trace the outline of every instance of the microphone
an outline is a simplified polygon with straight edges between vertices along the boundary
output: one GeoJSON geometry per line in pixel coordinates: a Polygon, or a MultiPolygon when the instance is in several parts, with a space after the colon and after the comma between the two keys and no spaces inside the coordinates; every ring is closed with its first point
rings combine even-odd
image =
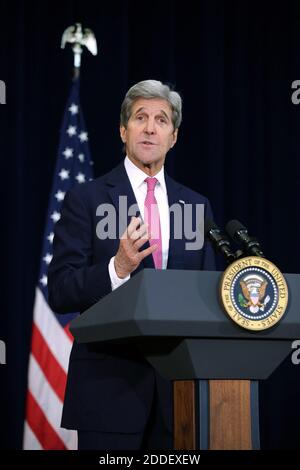
{"type": "Polygon", "coordinates": [[[232,220],[226,224],[226,231],[231,238],[235,241],[242,246],[242,248],[248,255],[252,256],[265,257],[261,249],[259,241],[255,237],[250,237],[246,228],[242,223],[237,220],[232,220]]]}
{"type": "Polygon", "coordinates": [[[229,241],[227,237],[212,220],[205,219],[204,231],[205,237],[209,239],[213,246],[215,250],[220,252],[226,259],[227,263],[231,263],[236,259],[235,254],[231,250],[229,241]]]}

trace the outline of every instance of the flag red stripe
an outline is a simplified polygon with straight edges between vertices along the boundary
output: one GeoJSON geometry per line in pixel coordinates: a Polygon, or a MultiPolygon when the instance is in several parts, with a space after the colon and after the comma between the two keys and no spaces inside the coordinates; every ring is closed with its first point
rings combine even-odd
{"type": "Polygon", "coordinates": [[[74,338],[72,334],[69,329],[70,324],[68,323],[64,328],[64,330],[69,338],[72,342],[73,344],[74,338]]]}
{"type": "Polygon", "coordinates": [[[49,422],[35,399],[29,390],[27,393],[27,400],[26,417],[28,424],[43,448],[45,450],[67,450],[64,443],[55,431],[49,422]]]}
{"type": "Polygon", "coordinates": [[[31,351],[36,360],[47,378],[49,383],[59,398],[63,403],[64,397],[67,377],[64,371],[54,356],[51,351],[39,330],[37,326],[33,323],[32,340],[31,351]]]}

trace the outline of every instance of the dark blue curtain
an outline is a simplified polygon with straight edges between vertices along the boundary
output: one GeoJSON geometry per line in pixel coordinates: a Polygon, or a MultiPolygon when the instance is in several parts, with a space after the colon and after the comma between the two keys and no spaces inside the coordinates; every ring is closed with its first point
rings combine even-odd
{"type": "MultiPolygon", "coordinates": [[[[0,105],[1,205],[1,271],[2,275],[0,337],[7,344],[7,366],[0,365],[0,401],[1,427],[0,448],[21,448],[28,359],[35,285],[37,280],[43,230],[55,161],[62,115],[71,83],[72,69],[72,51],[60,49],[61,34],[66,27],[78,21],[95,32],[98,42],[99,54],[96,58],[85,52],[83,58],[81,81],[81,100],[88,128],[96,175],[101,175],[122,160],[122,150],[118,132],[120,103],[128,87],[140,80],[153,78],[172,83],[181,92],[184,102],[184,115],[178,143],[168,157],[167,170],[176,179],[209,197],[213,205],[216,221],[221,225],[231,218],[238,218],[260,239],[267,257],[272,260],[285,272],[298,272],[300,263],[299,179],[300,171],[300,106],[293,105],[291,99],[291,82],[300,78],[300,2],[222,1],[212,0],[177,2],[171,0],[144,2],[137,0],[40,2],[39,1],[0,1],[0,79],[5,81],[7,89],[7,104],[0,105]]],[[[300,390],[300,367],[293,366],[289,357],[260,388],[262,443],[263,448],[299,448],[300,390]]]]}

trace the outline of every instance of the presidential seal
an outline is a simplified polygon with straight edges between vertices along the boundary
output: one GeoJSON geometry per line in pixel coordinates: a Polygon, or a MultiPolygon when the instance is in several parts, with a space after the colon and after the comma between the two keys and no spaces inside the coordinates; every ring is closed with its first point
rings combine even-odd
{"type": "Polygon", "coordinates": [[[277,267],[271,262],[263,258],[255,257],[246,257],[236,261],[228,267],[221,278],[220,289],[221,302],[225,310],[232,320],[243,328],[251,330],[264,330],[272,327],[279,322],[284,314],[288,304],[288,290],[286,282],[283,275],[277,267]]]}

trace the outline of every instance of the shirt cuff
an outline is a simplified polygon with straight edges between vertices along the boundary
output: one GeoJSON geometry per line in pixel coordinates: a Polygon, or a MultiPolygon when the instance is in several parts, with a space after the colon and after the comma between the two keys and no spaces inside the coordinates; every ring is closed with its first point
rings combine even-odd
{"type": "Polygon", "coordinates": [[[115,269],[114,262],[115,257],[112,257],[110,260],[108,267],[111,284],[112,291],[126,282],[130,279],[130,274],[124,278],[119,278],[117,274],[115,269]]]}

